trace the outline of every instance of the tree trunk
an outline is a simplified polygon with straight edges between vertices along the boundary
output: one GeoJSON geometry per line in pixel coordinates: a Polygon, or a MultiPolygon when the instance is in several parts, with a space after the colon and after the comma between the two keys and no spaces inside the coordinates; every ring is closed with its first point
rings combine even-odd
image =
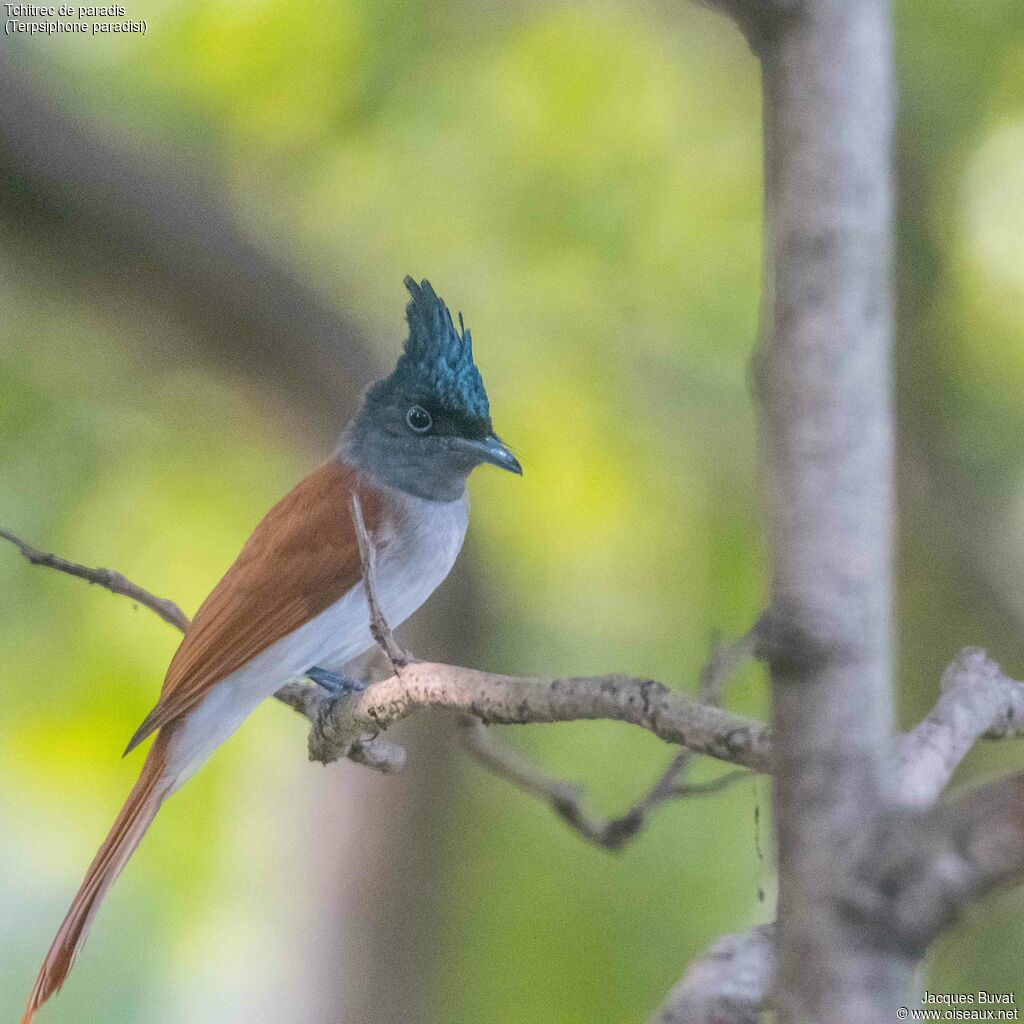
{"type": "Polygon", "coordinates": [[[890,14],[886,0],[809,0],[775,20],[759,41],[764,86],[766,244],[766,325],[755,373],[761,405],[766,504],[772,568],[770,629],[768,642],[777,761],[774,791],[779,850],[779,948],[776,996],[781,1022],[817,1021],[835,1024],[889,1021],[906,999],[910,978],[908,965],[866,941],[838,902],[852,865],[851,844],[886,804],[885,757],[892,738],[891,618],[893,503],[892,321],[890,299],[892,64],[890,14]]]}

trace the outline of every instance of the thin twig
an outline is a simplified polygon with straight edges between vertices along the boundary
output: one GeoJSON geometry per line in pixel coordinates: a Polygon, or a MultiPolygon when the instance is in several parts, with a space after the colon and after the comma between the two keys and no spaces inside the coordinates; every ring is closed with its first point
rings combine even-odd
{"type": "Polygon", "coordinates": [[[182,631],[188,626],[189,619],[173,601],[159,597],[133,583],[117,572],[103,568],[92,568],[63,559],[56,555],[38,550],[7,530],[0,528],[0,536],[18,548],[27,561],[33,565],[45,567],[82,579],[114,593],[127,597],[134,602],[150,609],[166,622],[182,631]]]}
{"type": "Polygon", "coordinates": [[[364,584],[369,610],[371,635],[384,652],[396,674],[409,663],[410,658],[397,642],[379,606],[376,589],[376,547],[366,529],[358,493],[353,491],[351,503],[352,515],[359,551],[364,584]]]}
{"type": "Polygon", "coordinates": [[[729,644],[721,645],[713,638],[710,652],[698,679],[698,695],[703,702],[718,707],[722,706],[726,687],[740,669],[756,657],[762,638],[763,624],[767,617],[762,616],[745,634],[729,644]]]}
{"type": "MultiPolygon", "coordinates": [[[[120,573],[105,568],[93,568],[69,561],[51,553],[40,551],[9,531],[0,528],[0,536],[13,544],[32,565],[48,568],[87,581],[111,592],[128,598],[134,602],[151,610],[167,623],[184,632],[189,624],[189,619],[172,600],[160,598],[129,580],[120,573]]],[[[347,755],[351,760],[386,773],[401,770],[405,762],[405,751],[399,746],[369,735],[357,737],[347,755]]],[[[325,699],[318,687],[296,681],[287,684],[273,696],[315,723],[325,699]]]]}
{"type": "MultiPolygon", "coordinates": [[[[732,771],[706,783],[696,784],[679,784],[675,781],[678,771],[671,768],[647,794],[624,814],[611,820],[589,816],[583,808],[583,793],[580,787],[548,775],[532,765],[509,748],[497,742],[479,719],[467,714],[461,720],[463,746],[478,762],[492,772],[510,782],[522,791],[549,804],[554,812],[587,840],[605,849],[618,852],[641,830],[650,811],[663,802],[684,797],[706,795],[721,791],[739,778],[750,774],[745,770],[732,771]]],[[[674,759],[673,764],[689,757],[689,751],[683,751],[674,759]]]]}
{"type": "MultiPolygon", "coordinates": [[[[475,715],[491,725],[605,719],[632,723],[667,741],[760,772],[771,771],[771,736],[765,723],[703,705],[652,680],[618,675],[549,679],[516,677],[484,673],[464,667],[410,660],[401,672],[343,700],[329,701],[313,686],[295,682],[287,684],[274,696],[311,720],[310,751],[312,758],[325,764],[344,756],[357,761],[375,743],[375,756],[382,756],[379,734],[400,719],[420,709],[431,707],[475,715]]],[[[62,571],[85,578],[117,593],[125,593],[156,612],[159,599],[119,575],[84,569],[55,556],[45,556],[36,563],[62,571]]],[[[397,750],[390,762],[397,768],[397,750]]]]}
{"type": "MultiPolygon", "coordinates": [[[[549,776],[497,742],[477,716],[466,715],[461,718],[463,745],[476,760],[493,773],[506,779],[523,791],[547,802],[560,817],[589,841],[612,851],[619,851],[642,830],[651,811],[668,801],[720,792],[750,772],[743,770],[732,771],[706,783],[684,783],[679,781],[692,766],[695,755],[692,750],[684,749],[675,756],[651,789],[624,814],[611,820],[590,817],[583,810],[583,791],[577,786],[549,776]]],[[[713,641],[711,651],[699,679],[699,691],[706,704],[717,707],[721,705],[726,684],[735,672],[755,655],[758,639],[758,624],[732,644],[722,647],[713,641]]]]}
{"type": "MultiPolygon", "coordinates": [[[[490,771],[506,779],[521,790],[550,804],[553,811],[586,839],[607,850],[618,851],[640,833],[651,811],[670,801],[719,793],[749,771],[741,770],[728,772],[708,782],[687,783],[679,781],[692,766],[695,755],[690,749],[680,751],[646,794],[625,813],[615,818],[594,818],[585,813],[583,806],[584,795],[580,787],[546,774],[497,741],[478,718],[465,714],[462,718],[462,742],[469,754],[490,771]]],[[[712,707],[720,707],[727,683],[733,674],[756,654],[758,639],[758,625],[733,643],[723,647],[713,640],[711,652],[700,674],[698,685],[701,697],[712,707]]]]}

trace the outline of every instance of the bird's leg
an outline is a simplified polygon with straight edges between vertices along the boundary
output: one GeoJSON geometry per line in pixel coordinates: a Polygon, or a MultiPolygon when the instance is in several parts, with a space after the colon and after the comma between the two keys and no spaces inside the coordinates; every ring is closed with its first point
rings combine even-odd
{"type": "Polygon", "coordinates": [[[305,675],[326,691],[332,699],[336,699],[365,690],[366,684],[349,676],[318,667],[312,667],[306,671],[305,675]]]}

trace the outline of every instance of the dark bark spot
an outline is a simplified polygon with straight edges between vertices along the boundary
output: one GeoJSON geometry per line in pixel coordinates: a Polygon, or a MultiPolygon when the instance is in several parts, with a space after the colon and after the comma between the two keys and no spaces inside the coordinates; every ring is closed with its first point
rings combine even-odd
{"type": "Polygon", "coordinates": [[[827,665],[844,662],[854,655],[847,644],[832,634],[827,624],[820,622],[811,623],[803,610],[784,600],[779,600],[762,618],[758,625],[758,656],[769,665],[774,679],[798,682],[812,675],[827,665]]]}

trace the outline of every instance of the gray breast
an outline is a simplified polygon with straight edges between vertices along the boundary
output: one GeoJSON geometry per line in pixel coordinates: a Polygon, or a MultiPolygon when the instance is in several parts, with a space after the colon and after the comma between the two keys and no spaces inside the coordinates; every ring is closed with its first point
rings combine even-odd
{"type": "Polygon", "coordinates": [[[397,626],[419,608],[449,573],[462,547],[468,522],[468,502],[465,495],[453,502],[431,502],[395,491],[374,540],[378,546],[377,571],[377,591],[382,611],[391,626],[397,626]]]}
{"type": "MultiPolygon", "coordinates": [[[[428,599],[452,568],[463,543],[469,510],[465,496],[451,503],[430,502],[390,490],[385,495],[380,522],[372,533],[377,549],[376,593],[384,616],[392,629],[402,623],[428,599]]],[[[331,606],[264,652],[272,661],[279,677],[273,687],[314,665],[336,671],[374,645],[369,628],[369,610],[361,581],[331,606]]],[[[267,688],[261,676],[256,686],[267,688]]],[[[250,664],[260,662],[262,654],[250,664]]]]}

